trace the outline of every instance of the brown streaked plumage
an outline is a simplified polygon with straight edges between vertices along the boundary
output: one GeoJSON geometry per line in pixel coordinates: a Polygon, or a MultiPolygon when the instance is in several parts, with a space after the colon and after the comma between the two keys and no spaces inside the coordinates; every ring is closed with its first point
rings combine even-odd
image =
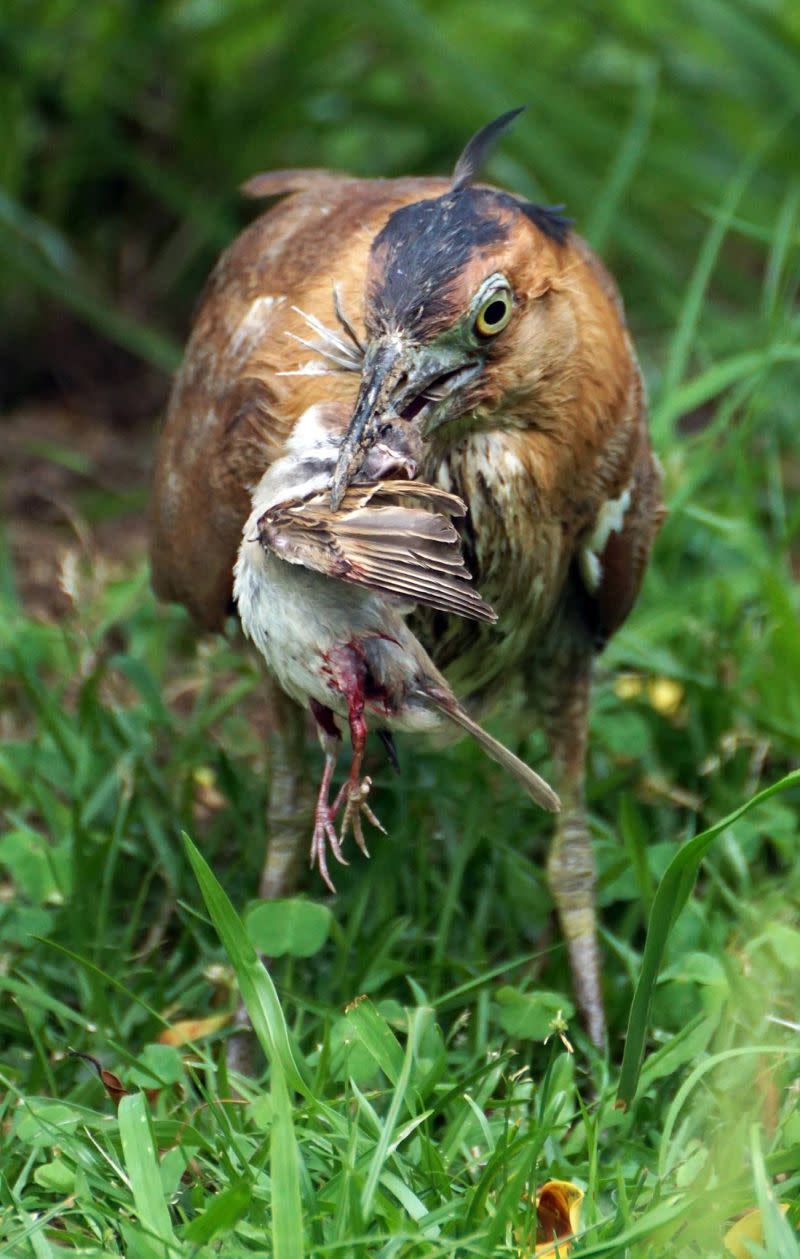
{"type": "Polygon", "coordinates": [[[603,1041],[604,1028],[594,921],[592,860],[583,802],[587,710],[592,656],[625,619],[636,599],[662,513],[659,474],[651,453],[640,375],[614,280],[558,213],[472,181],[487,137],[474,141],[456,179],[363,180],[316,171],[256,176],[246,188],[257,195],[291,194],[254,222],[222,257],[203,295],[159,448],[153,510],[153,578],[159,594],[184,601],[205,626],[219,626],[230,606],[231,571],[251,491],[308,407],[323,400],[355,406],[334,479],[333,500],[338,503],[386,419],[409,423],[425,444],[419,475],[462,498],[469,508],[463,531],[467,566],[499,619],[494,626],[420,609],[414,622],[423,642],[465,699],[476,704],[520,685],[528,692],[531,720],[545,724],[563,803],[547,871],[568,943],[578,997],[593,1041],[603,1041]],[[349,363],[334,363],[326,337],[310,328],[308,317],[347,338],[334,308],[334,282],[340,308],[356,335],[349,363]]]}

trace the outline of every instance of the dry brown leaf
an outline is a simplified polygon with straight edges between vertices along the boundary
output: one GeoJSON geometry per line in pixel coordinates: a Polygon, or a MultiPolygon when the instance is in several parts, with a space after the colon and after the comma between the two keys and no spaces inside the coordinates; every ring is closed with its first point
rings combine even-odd
{"type": "Polygon", "coordinates": [[[210,1035],[224,1027],[233,1017],[232,1011],[197,1019],[190,1019],[177,1021],[160,1033],[157,1039],[160,1043],[178,1047],[190,1042],[194,1042],[210,1035]]]}
{"type": "Polygon", "coordinates": [[[78,1058],[86,1062],[94,1068],[107,1094],[114,1104],[118,1106],[121,1099],[129,1094],[129,1090],[115,1074],[103,1067],[98,1059],[88,1054],[77,1051],[70,1050],[70,1056],[78,1058]]]}
{"type": "Polygon", "coordinates": [[[547,1182],[537,1189],[536,1196],[537,1228],[533,1251],[523,1246],[520,1250],[520,1259],[530,1259],[530,1256],[549,1256],[553,1259],[566,1259],[570,1252],[573,1240],[580,1227],[581,1206],[585,1195],[579,1187],[571,1182],[553,1180],[547,1182]]]}
{"type": "MultiPolygon", "coordinates": [[[[102,1066],[101,1062],[91,1055],[78,1051],[70,1050],[69,1055],[80,1059],[91,1065],[96,1072],[108,1096],[117,1107],[122,1098],[131,1094],[132,1090],[128,1089],[118,1076],[102,1066]]],[[[153,1103],[161,1092],[160,1088],[143,1089],[149,1102],[153,1103]]]]}

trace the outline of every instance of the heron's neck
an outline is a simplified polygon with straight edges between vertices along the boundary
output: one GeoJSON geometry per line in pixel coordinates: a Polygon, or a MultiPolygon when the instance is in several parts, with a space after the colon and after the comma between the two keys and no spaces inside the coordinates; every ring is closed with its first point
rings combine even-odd
{"type": "Polygon", "coordinates": [[[465,440],[433,460],[427,474],[444,488],[459,495],[469,506],[464,532],[465,556],[481,593],[493,605],[509,628],[521,619],[533,628],[552,613],[552,600],[561,588],[571,545],[566,514],[558,506],[563,495],[553,492],[553,455],[531,438],[530,431],[496,429],[471,433],[465,440]]]}

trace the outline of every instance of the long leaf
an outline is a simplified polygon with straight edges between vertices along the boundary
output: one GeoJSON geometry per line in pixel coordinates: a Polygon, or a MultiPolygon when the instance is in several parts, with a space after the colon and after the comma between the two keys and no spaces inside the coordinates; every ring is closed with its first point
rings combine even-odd
{"type": "Polygon", "coordinates": [[[123,1154],[138,1217],[143,1229],[152,1236],[154,1253],[160,1253],[167,1259],[170,1254],[181,1250],[174,1234],[163,1190],[150,1120],[149,1107],[144,1093],[135,1093],[122,1098],[119,1107],[118,1118],[123,1154]]]}
{"type": "Polygon", "coordinates": [[[356,1003],[347,1013],[347,1020],[364,1047],[371,1055],[391,1082],[397,1086],[403,1067],[403,1051],[397,1038],[386,1020],[382,1018],[369,999],[356,1003]]]}
{"type": "Polygon", "coordinates": [[[757,1057],[762,1060],[772,1055],[783,1057],[788,1053],[785,1046],[766,1043],[728,1049],[703,1058],[682,1083],[670,1105],[663,1120],[658,1166],[658,1176],[663,1179],[669,1174],[676,1149],[675,1131],[681,1113],[689,1098],[700,1082],[720,1065],[747,1057],[757,1057]]]}
{"type": "Polygon", "coordinates": [[[761,1142],[762,1135],[758,1126],[752,1125],[750,1135],[750,1153],[757,1198],[764,1226],[764,1239],[767,1255],[780,1255],[782,1259],[797,1259],[800,1254],[800,1244],[792,1228],[781,1211],[775,1191],[768,1179],[761,1142]]]}
{"type": "Polygon", "coordinates": [[[652,905],[640,974],[630,1012],[618,1092],[618,1102],[628,1106],[636,1094],[644,1053],[644,1048],[649,1025],[656,982],[671,928],[691,893],[699,866],[716,837],[756,805],[791,786],[800,785],[800,770],[791,773],[758,794],[727,816],[683,845],[674,856],[660,882],[652,905]]]}
{"type": "Polygon", "coordinates": [[[644,68],[634,99],[630,121],[613,160],[603,188],[590,215],[585,235],[597,251],[603,250],[618,209],[644,155],[657,100],[658,88],[658,71],[655,64],[649,62],[644,68]]]}
{"type": "Polygon", "coordinates": [[[298,1149],[294,1129],[291,1104],[284,1075],[278,1064],[273,1064],[271,1080],[271,1092],[273,1116],[270,1138],[270,1164],[272,1188],[272,1235],[274,1256],[289,1259],[302,1259],[305,1253],[298,1156],[298,1149]]]}
{"type": "Polygon", "coordinates": [[[706,403],[740,381],[757,378],[758,373],[776,363],[790,363],[800,361],[800,346],[780,344],[763,350],[743,352],[717,363],[671,393],[659,408],[660,421],[665,425],[670,425],[682,415],[706,403]]]}
{"type": "Polygon", "coordinates": [[[210,916],[236,973],[241,994],[255,1033],[271,1065],[279,1064],[288,1085],[305,1096],[310,1096],[303,1069],[296,1059],[288,1029],[274,984],[259,958],[232,904],[207,863],[186,833],[183,837],[187,852],[210,916]]]}
{"type": "Polygon", "coordinates": [[[364,1219],[370,1221],[375,1195],[380,1177],[383,1171],[401,1108],[403,1104],[409,1084],[414,1057],[416,1039],[420,1018],[420,1011],[416,1010],[409,1018],[409,1026],[407,1044],[403,1061],[386,1118],[382,1127],[380,1136],[375,1148],[361,1197],[361,1208],[364,1219]]]}
{"type": "Polygon", "coordinates": [[[672,340],[661,384],[660,404],[653,411],[652,424],[655,432],[662,433],[665,425],[666,406],[671,396],[681,383],[690,357],[696,330],[708,286],[730,224],[746,188],[762,157],[762,148],[753,153],[748,154],[730,181],[715,218],[709,226],[684,297],[682,309],[672,340]]]}

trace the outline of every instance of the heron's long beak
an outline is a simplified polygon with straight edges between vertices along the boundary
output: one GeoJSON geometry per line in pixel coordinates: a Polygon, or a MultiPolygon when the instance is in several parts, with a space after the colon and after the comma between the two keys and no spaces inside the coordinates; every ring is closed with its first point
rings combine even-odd
{"type": "Polygon", "coordinates": [[[370,448],[378,438],[381,425],[390,416],[408,421],[419,420],[424,435],[426,414],[434,408],[443,415],[448,405],[457,399],[463,386],[482,370],[482,362],[471,360],[462,346],[438,342],[427,345],[417,345],[398,334],[389,334],[370,343],[365,356],[360,389],[353,414],[341,446],[332,484],[331,505],[333,510],[338,510],[347,486],[357,474],[370,448]]]}
{"type": "Polygon", "coordinates": [[[410,346],[398,337],[375,340],[369,344],[364,360],[361,383],[354,411],[341,446],[332,484],[331,505],[334,511],[338,509],[347,486],[359,470],[367,453],[377,437],[380,423],[390,404],[397,387],[405,379],[410,346]]]}

